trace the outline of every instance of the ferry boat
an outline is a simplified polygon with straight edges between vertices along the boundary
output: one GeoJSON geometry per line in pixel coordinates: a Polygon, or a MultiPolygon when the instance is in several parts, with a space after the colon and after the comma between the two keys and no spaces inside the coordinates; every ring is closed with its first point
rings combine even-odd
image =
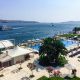
{"type": "Polygon", "coordinates": [[[11,29],[13,28],[10,26],[2,25],[4,26],[0,26],[0,31],[12,30],[11,29]]]}

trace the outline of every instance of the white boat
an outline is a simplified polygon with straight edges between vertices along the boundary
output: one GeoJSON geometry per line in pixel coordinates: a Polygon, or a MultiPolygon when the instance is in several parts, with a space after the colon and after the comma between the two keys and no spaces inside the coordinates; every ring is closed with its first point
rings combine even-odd
{"type": "Polygon", "coordinates": [[[13,28],[10,26],[2,25],[4,26],[0,26],[0,31],[12,30],[11,29],[13,28]]]}

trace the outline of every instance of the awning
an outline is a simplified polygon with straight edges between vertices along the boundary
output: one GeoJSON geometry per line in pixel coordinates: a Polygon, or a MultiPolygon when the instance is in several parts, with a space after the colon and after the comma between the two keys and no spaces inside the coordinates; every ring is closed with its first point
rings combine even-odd
{"type": "Polygon", "coordinates": [[[18,46],[17,47],[13,48],[15,49],[7,50],[8,51],[8,55],[12,57],[15,57],[28,54],[34,52],[28,49],[25,49],[18,46]]]}
{"type": "Polygon", "coordinates": [[[7,40],[3,40],[2,42],[5,47],[15,46],[10,42],[12,41],[7,40]]]}
{"type": "Polygon", "coordinates": [[[8,48],[9,47],[14,46],[12,42],[9,40],[1,40],[0,43],[0,49],[4,48],[8,48]]]}

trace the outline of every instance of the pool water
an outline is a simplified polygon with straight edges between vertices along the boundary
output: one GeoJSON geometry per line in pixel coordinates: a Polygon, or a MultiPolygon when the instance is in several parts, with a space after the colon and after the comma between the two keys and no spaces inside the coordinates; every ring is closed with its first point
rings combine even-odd
{"type": "Polygon", "coordinates": [[[35,44],[34,46],[31,46],[31,48],[39,51],[39,49],[41,45],[42,44],[37,43],[39,44],[35,44]]]}
{"type": "MultiPolygon", "coordinates": [[[[72,45],[78,44],[79,43],[73,40],[61,40],[61,42],[66,46],[64,47],[68,47],[72,45]]],[[[39,49],[41,45],[42,44],[37,43],[39,44],[35,44],[34,46],[31,46],[31,48],[39,51],[39,49]]]]}
{"type": "Polygon", "coordinates": [[[78,44],[78,42],[73,40],[61,40],[62,42],[65,46],[66,47],[68,47],[72,45],[78,44]]]}

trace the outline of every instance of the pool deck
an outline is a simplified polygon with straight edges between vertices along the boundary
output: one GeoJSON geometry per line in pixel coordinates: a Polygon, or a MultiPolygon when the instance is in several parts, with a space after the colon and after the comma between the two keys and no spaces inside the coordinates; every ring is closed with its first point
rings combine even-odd
{"type": "MultiPolygon", "coordinates": [[[[47,72],[46,68],[39,65],[38,63],[39,55],[38,54],[34,54],[34,57],[31,57],[30,60],[28,60],[22,63],[21,65],[22,69],[18,71],[18,69],[20,66],[20,64],[12,65],[14,66],[7,67],[0,71],[0,75],[1,74],[5,75],[2,77],[0,77],[0,80],[21,80],[21,78],[27,76],[25,77],[29,77],[32,73],[31,70],[27,67],[28,63],[35,63],[35,64],[38,69],[38,72],[36,68],[35,70],[34,68],[33,73],[35,75],[32,79],[31,77],[30,80],[36,80],[41,77],[44,76],[45,76],[49,77],[49,73],[47,72]]],[[[66,57],[66,59],[67,59],[69,64],[73,65],[77,71],[77,72],[76,76],[80,77],[80,65],[79,58],[76,57],[80,56],[80,54],[78,55],[77,55],[71,58],[71,56],[70,58],[68,54],[66,57]]],[[[67,75],[71,75],[71,70],[70,70],[65,67],[57,67],[59,68],[54,68],[59,70],[60,70],[60,71],[62,75],[66,74],[67,75]]],[[[80,45],[76,44],[72,44],[74,45],[70,45],[70,46],[66,48],[69,50],[77,47],[80,46],[80,45]]],[[[31,48],[28,49],[33,50],[31,48]]]]}
{"type": "MultiPolygon", "coordinates": [[[[36,80],[42,76],[46,76],[49,77],[49,73],[47,72],[46,68],[39,65],[37,60],[39,57],[39,55],[38,54],[34,54],[34,57],[30,58],[30,60],[26,61],[25,62],[21,64],[22,69],[20,71],[16,71],[20,66],[20,64],[18,64],[5,68],[1,71],[0,70],[0,74],[3,74],[5,76],[1,77],[0,76],[0,80],[21,80],[21,78],[27,76],[25,77],[29,77],[32,73],[31,71],[27,66],[28,63],[33,63],[34,62],[35,63],[37,68],[38,68],[38,72],[35,68],[35,70],[33,70],[33,74],[36,76],[30,79],[31,80],[36,80]]],[[[67,59],[69,64],[74,65],[77,71],[77,76],[80,77],[80,62],[78,60],[77,56],[71,58],[68,56],[66,56],[66,60],[67,59]]],[[[71,70],[70,70],[65,67],[57,67],[59,68],[54,68],[59,70],[60,70],[60,71],[62,75],[66,74],[67,76],[67,74],[70,75],[71,74],[71,70]]]]}

